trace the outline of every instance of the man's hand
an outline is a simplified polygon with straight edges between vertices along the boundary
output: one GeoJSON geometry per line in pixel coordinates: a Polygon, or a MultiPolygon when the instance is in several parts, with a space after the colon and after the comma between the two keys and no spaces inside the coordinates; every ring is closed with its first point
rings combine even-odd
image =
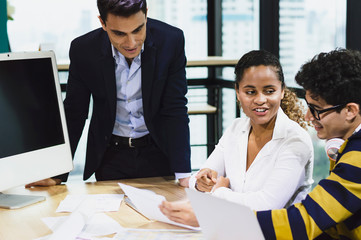
{"type": "Polygon", "coordinates": [[[229,178],[226,178],[222,176],[219,176],[217,179],[217,183],[215,185],[212,190],[212,192],[216,190],[217,188],[224,187],[229,188],[230,181],[229,178]]]}
{"type": "Polygon", "coordinates": [[[159,207],[162,213],[171,220],[179,223],[196,227],[199,227],[199,225],[196,217],[189,201],[183,201],[173,202],[163,201],[161,205],[159,207]]]}
{"type": "Polygon", "coordinates": [[[187,178],[182,178],[178,179],[179,183],[179,185],[183,187],[187,187],[188,189],[189,185],[189,181],[190,177],[185,177],[187,178]]]}
{"type": "Polygon", "coordinates": [[[196,189],[199,191],[206,192],[210,192],[217,181],[217,177],[218,173],[217,172],[213,170],[208,168],[203,168],[205,169],[201,169],[195,177],[197,179],[196,184],[196,189]]]}
{"type": "Polygon", "coordinates": [[[61,183],[61,179],[56,179],[48,178],[46,179],[45,179],[35,182],[25,185],[25,188],[29,188],[33,186],[41,186],[45,187],[46,186],[50,186],[59,185],[61,183]]]}

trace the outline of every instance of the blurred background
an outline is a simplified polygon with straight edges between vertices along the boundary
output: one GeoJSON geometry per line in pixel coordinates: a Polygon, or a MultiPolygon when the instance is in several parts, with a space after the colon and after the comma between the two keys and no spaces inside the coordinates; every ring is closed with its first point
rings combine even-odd
{"type": "MultiPolygon", "coordinates": [[[[361,9],[360,1],[352,0],[159,0],[148,0],[148,17],[158,19],[183,29],[186,41],[185,48],[188,61],[205,59],[209,56],[222,56],[222,59],[237,60],[245,53],[254,49],[265,49],[279,56],[284,72],[287,86],[297,89],[294,77],[301,65],[319,52],[332,50],[338,47],[344,47],[360,49],[360,34],[356,29],[360,21],[361,9]]],[[[0,0],[0,52],[14,51],[12,52],[47,50],[55,51],[58,64],[69,64],[68,52],[71,40],[89,31],[100,27],[96,0],[0,0]]],[[[233,86],[233,67],[231,63],[227,66],[216,66],[211,68],[207,66],[187,67],[187,76],[189,83],[188,104],[208,103],[217,107],[216,113],[190,114],[190,125],[192,150],[191,157],[193,170],[197,170],[206,159],[224,130],[240,112],[237,108],[233,86]],[[215,84],[214,79],[221,80],[215,84]],[[212,81],[212,86],[208,85],[212,81]]],[[[315,183],[328,175],[328,159],[324,150],[324,141],[318,140],[311,126],[309,132],[313,140],[315,151],[315,160],[314,175],[315,183]]],[[[78,147],[74,162],[75,168],[69,179],[81,178],[85,157],[87,128],[85,128],[82,139],[78,147]]],[[[67,79],[67,69],[59,71],[60,81],[65,87],[67,79]]]]}

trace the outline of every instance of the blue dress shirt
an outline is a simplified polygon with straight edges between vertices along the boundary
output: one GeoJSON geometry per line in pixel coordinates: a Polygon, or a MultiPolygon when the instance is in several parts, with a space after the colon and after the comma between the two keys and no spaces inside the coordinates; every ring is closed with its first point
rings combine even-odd
{"type": "MultiPolygon", "coordinates": [[[[116,119],[112,134],[125,137],[138,138],[147,135],[149,132],[145,124],[143,108],[141,85],[141,53],[136,57],[133,60],[130,67],[123,55],[112,45],[112,51],[115,62],[115,70],[117,93],[117,102],[116,119]]],[[[179,179],[189,177],[191,173],[176,173],[175,174],[176,179],[179,179]]],[[[145,49],[143,44],[141,52],[145,49]]]]}
{"type": "Polygon", "coordinates": [[[115,135],[126,137],[137,138],[147,135],[149,132],[145,124],[143,109],[141,86],[141,54],[134,58],[130,67],[128,64],[124,56],[112,46],[112,50],[115,61],[115,70],[117,93],[117,101],[116,118],[113,133],[115,135]]]}

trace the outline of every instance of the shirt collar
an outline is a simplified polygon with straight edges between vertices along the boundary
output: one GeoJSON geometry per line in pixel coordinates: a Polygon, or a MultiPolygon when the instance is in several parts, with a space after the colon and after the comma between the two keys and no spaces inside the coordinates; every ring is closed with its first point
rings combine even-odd
{"type": "Polygon", "coordinates": [[[354,134],[358,132],[361,128],[361,124],[355,129],[354,134]]]}
{"type": "Polygon", "coordinates": [[[276,120],[273,135],[273,139],[282,138],[286,137],[287,128],[285,127],[287,124],[287,120],[289,119],[287,116],[280,107],[278,111],[276,120]]]}
{"type": "MultiPolygon", "coordinates": [[[[286,136],[286,129],[284,126],[288,123],[286,123],[288,118],[287,116],[280,107],[277,113],[277,115],[272,139],[283,138],[286,136]]],[[[241,131],[245,132],[250,130],[251,126],[250,120],[247,116],[247,124],[244,124],[241,129],[241,131]]]]}

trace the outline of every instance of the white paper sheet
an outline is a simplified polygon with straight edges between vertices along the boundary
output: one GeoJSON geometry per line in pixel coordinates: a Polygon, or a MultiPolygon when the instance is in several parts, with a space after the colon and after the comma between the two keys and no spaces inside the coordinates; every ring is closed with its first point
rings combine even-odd
{"type": "Polygon", "coordinates": [[[85,239],[89,238],[89,239],[96,236],[102,236],[111,234],[124,231],[126,230],[116,221],[114,219],[103,213],[96,213],[87,223],[84,227],[82,232],[78,235],[78,239],[80,237],[85,239]]]}
{"type": "Polygon", "coordinates": [[[63,222],[59,224],[55,224],[55,229],[53,229],[53,233],[49,236],[48,240],[62,240],[66,239],[71,240],[75,239],[81,232],[89,218],[89,214],[81,212],[82,211],[75,211],[66,218],[63,222]]]}
{"type": "Polygon", "coordinates": [[[124,194],[92,194],[88,195],[67,195],[65,199],[61,201],[56,211],[57,212],[72,212],[76,210],[76,209],[80,207],[83,209],[95,212],[118,211],[122,200],[123,200],[124,194]]]}
{"type": "Polygon", "coordinates": [[[130,198],[132,202],[136,207],[138,211],[139,211],[145,216],[150,219],[157,220],[163,222],[190,229],[195,230],[201,230],[198,228],[178,223],[170,220],[160,211],[159,206],[162,202],[162,201],[166,200],[164,196],[155,193],[149,190],[140,189],[122,183],[118,183],[126,195],[130,198]]]}
{"type": "Polygon", "coordinates": [[[74,222],[79,220],[78,218],[72,215],[78,215],[78,212],[74,212],[69,216],[55,217],[51,217],[43,218],[42,220],[54,233],[45,237],[38,239],[45,240],[53,239],[55,233],[59,235],[65,239],[76,239],[80,240],[91,239],[97,236],[102,236],[121,232],[126,230],[122,227],[112,218],[103,213],[97,213],[88,218],[82,218],[86,221],[79,233],[80,226],[75,227],[75,230],[73,227],[66,229],[65,233],[61,233],[64,229],[64,228],[69,226],[69,224],[82,224],[83,220],[81,218],[80,222],[74,222]],[[69,231],[73,231],[73,233],[69,234],[69,231]],[[61,227],[64,225],[66,227],[61,227]]]}

